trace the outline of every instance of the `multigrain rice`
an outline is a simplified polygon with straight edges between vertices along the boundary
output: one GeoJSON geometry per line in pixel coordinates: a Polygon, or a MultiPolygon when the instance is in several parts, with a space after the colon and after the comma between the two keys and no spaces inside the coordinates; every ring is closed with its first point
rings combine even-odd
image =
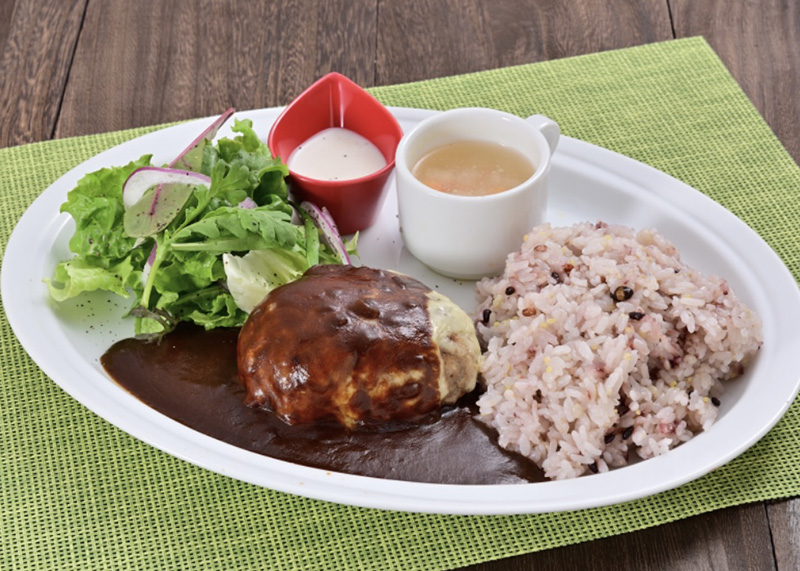
{"type": "Polygon", "coordinates": [[[681,262],[677,249],[656,231],[582,222],[572,227],[554,228],[549,225],[537,226],[526,236],[520,251],[509,255],[503,275],[480,281],[477,286],[478,306],[474,317],[486,350],[481,372],[487,389],[478,402],[481,420],[498,431],[500,445],[532,459],[552,479],[570,478],[627,464],[633,457],[648,458],[664,453],[707,428],[716,420],[724,381],[739,376],[762,344],[761,320],[738,300],[724,279],[704,275],[681,262]]]}

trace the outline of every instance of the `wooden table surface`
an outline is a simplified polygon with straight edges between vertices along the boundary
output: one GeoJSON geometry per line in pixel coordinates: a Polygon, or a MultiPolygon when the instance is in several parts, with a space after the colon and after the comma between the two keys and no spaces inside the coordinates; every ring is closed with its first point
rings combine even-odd
{"type": "MultiPolygon", "coordinates": [[[[797,0],[430,0],[426,1],[392,0],[173,1],[147,0],[0,0],[0,147],[213,115],[230,106],[245,109],[284,105],[322,74],[337,70],[364,86],[386,85],[577,55],[690,36],[704,35],[796,161],[800,161],[800,8],[797,0]]],[[[800,499],[731,508],[634,533],[469,567],[474,570],[525,569],[800,569],[800,499]]]]}

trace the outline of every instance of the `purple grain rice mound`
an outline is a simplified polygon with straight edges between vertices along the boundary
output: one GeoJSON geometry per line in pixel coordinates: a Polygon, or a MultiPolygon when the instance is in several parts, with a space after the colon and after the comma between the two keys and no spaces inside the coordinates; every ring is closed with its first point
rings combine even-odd
{"type": "Polygon", "coordinates": [[[503,275],[480,281],[477,286],[478,307],[475,314],[479,335],[487,348],[480,370],[487,390],[479,399],[480,419],[498,432],[500,445],[532,459],[552,479],[565,479],[625,465],[635,457],[646,459],[664,453],[711,426],[719,414],[724,382],[741,375],[763,343],[760,317],[740,302],[724,279],[704,275],[681,262],[677,249],[656,231],[582,222],[572,227],[537,226],[525,238],[521,250],[509,255],[503,275]]]}

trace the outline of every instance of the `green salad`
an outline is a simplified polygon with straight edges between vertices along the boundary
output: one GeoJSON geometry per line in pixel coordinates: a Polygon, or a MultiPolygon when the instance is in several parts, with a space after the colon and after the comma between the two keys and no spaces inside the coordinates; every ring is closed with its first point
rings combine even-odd
{"type": "Polygon", "coordinates": [[[68,246],[75,256],[58,264],[48,284],[51,297],[59,302],[93,290],[105,290],[133,300],[128,313],[135,318],[136,336],[160,336],[174,328],[182,320],[208,328],[241,326],[249,313],[274,288],[297,278],[314,264],[349,263],[348,255],[355,252],[357,235],[344,245],[328,215],[311,204],[297,206],[290,202],[286,179],[288,169],[257,136],[250,120],[234,120],[234,136],[211,143],[218,129],[234,112],[229,109],[166,167],[152,166],[150,154],[122,166],[102,169],[83,176],[60,209],[73,217],[76,227],[68,246]]]}

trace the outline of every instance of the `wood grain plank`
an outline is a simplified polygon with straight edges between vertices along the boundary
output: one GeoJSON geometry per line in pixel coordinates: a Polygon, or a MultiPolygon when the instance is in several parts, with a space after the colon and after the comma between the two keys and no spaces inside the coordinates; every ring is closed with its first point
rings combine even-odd
{"type": "Polygon", "coordinates": [[[365,85],[374,83],[375,2],[293,0],[282,2],[219,2],[199,0],[178,3],[158,1],[90,0],[64,100],[63,113],[56,132],[59,137],[92,133],[217,114],[231,105],[241,110],[286,104],[321,75],[335,69],[365,85]]]}
{"type": "Polygon", "coordinates": [[[725,0],[670,0],[676,35],[680,37],[703,35],[719,55],[737,81],[795,160],[800,161],[800,86],[800,4],[794,0],[768,0],[732,2],[725,0]]]}
{"type": "Polygon", "coordinates": [[[48,139],[52,136],[80,27],[86,0],[50,1],[35,2],[21,1],[0,3],[0,84],[0,116],[3,120],[0,124],[0,147],[10,146],[48,139]]]}
{"type": "Polygon", "coordinates": [[[762,505],[749,505],[714,512],[637,532],[551,550],[467,567],[468,571],[504,571],[582,569],[591,569],[595,571],[670,571],[680,569],[699,571],[739,570],[764,571],[775,569],[770,544],[769,530],[762,505]]]}
{"type": "Polygon", "coordinates": [[[772,504],[767,507],[777,568],[780,571],[791,571],[800,569],[800,499],[793,499],[772,504]]]}
{"type": "Polygon", "coordinates": [[[13,26],[13,15],[15,7],[17,3],[15,0],[5,0],[0,3],[0,46],[4,46],[10,32],[13,26]]]}
{"type": "Polygon", "coordinates": [[[379,10],[378,65],[377,83],[382,84],[397,83],[545,60],[554,59],[672,39],[667,2],[631,2],[626,0],[554,1],[494,2],[490,0],[428,0],[424,2],[402,0],[381,3],[379,10]]]}

